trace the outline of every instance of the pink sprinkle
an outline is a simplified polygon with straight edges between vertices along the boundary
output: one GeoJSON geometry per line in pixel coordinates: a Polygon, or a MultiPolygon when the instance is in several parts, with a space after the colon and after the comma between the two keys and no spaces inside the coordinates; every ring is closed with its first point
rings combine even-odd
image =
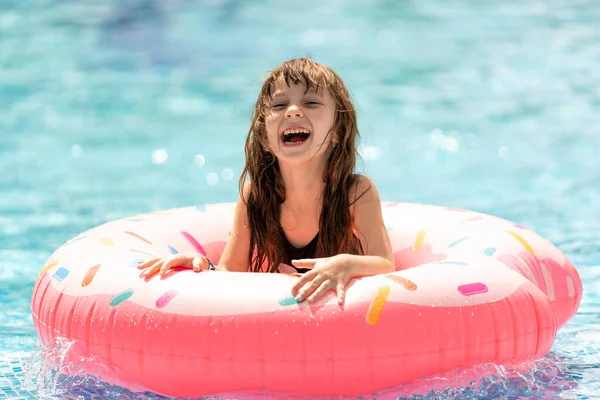
{"type": "Polygon", "coordinates": [[[477,283],[472,283],[459,286],[458,290],[462,295],[469,296],[488,292],[488,287],[484,284],[480,282],[475,282],[477,283]]]}
{"type": "Polygon", "coordinates": [[[193,246],[196,250],[196,251],[205,256],[207,255],[206,251],[203,247],[192,235],[187,232],[183,231],[181,231],[182,236],[184,236],[193,246]]]}
{"type": "Polygon", "coordinates": [[[178,293],[178,291],[176,290],[172,290],[164,293],[156,302],[156,307],[158,308],[162,308],[166,306],[178,293]]]}
{"type": "Polygon", "coordinates": [[[468,219],[467,219],[460,224],[465,224],[471,222],[472,222],[483,219],[483,217],[481,216],[474,216],[476,217],[472,217],[468,219]]]}

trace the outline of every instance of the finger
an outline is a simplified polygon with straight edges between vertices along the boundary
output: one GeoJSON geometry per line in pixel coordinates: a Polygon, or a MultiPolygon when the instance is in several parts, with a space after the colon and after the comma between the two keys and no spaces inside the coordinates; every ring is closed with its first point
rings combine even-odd
{"type": "Polygon", "coordinates": [[[330,290],[332,289],[332,285],[328,281],[321,284],[307,300],[307,301],[311,303],[314,302],[323,296],[330,290]]]}
{"type": "Polygon", "coordinates": [[[292,264],[299,267],[306,268],[313,268],[314,266],[320,259],[301,259],[297,260],[292,260],[292,264]]]}
{"type": "Polygon", "coordinates": [[[140,274],[140,276],[147,278],[148,278],[154,275],[159,271],[161,266],[163,262],[163,260],[161,259],[153,264],[140,274]]]}
{"type": "Polygon", "coordinates": [[[139,269],[144,269],[153,264],[157,261],[161,259],[159,258],[151,258],[153,259],[139,261],[137,267],[139,269]]]}
{"type": "Polygon", "coordinates": [[[184,258],[181,256],[176,256],[171,258],[170,258],[165,262],[163,264],[160,269],[160,272],[159,272],[161,276],[165,274],[166,272],[175,267],[182,265],[183,263],[184,258]]]}
{"type": "Polygon", "coordinates": [[[339,282],[336,287],[337,297],[338,303],[339,305],[343,305],[345,302],[345,286],[343,283],[339,282]]]}
{"type": "Polygon", "coordinates": [[[313,271],[309,271],[302,275],[302,277],[293,285],[292,289],[292,293],[293,295],[297,295],[300,289],[306,284],[310,281],[314,279],[318,274],[318,272],[313,271]]]}
{"type": "Polygon", "coordinates": [[[300,290],[296,296],[297,301],[303,301],[309,296],[319,287],[320,287],[324,280],[325,279],[317,277],[308,283],[300,290]]]}
{"type": "Polygon", "coordinates": [[[198,257],[194,257],[192,261],[192,265],[193,269],[195,272],[199,272],[202,270],[203,258],[198,257]]]}

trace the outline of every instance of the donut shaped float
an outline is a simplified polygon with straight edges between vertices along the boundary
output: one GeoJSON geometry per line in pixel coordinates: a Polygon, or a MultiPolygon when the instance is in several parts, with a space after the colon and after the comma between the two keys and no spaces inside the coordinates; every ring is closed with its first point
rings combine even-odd
{"type": "Polygon", "coordinates": [[[139,277],[138,260],[190,251],[202,252],[217,264],[232,225],[235,205],[226,203],[190,207],[150,213],[109,222],[78,235],[55,251],[42,269],[34,287],[31,304],[34,325],[44,345],[52,345],[59,337],[72,341],[65,361],[102,380],[134,390],[149,390],[173,397],[191,397],[243,390],[267,389],[278,392],[354,396],[389,388],[420,377],[483,362],[496,362],[541,357],[550,350],[557,331],[576,313],[583,292],[578,273],[562,252],[532,231],[508,221],[472,211],[416,204],[383,202],[383,216],[392,243],[397,272],[352,280],[348,288],[344,307],[338,305],[333,291],[315,304],[297,303],[290,293],[297,277],[286,274],[174,271],[169,276],[145,281],[139,277]]]}

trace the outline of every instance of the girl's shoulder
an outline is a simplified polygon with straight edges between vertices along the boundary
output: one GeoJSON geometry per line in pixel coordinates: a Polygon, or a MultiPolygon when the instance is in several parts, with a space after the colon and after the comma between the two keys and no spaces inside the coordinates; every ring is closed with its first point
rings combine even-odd
{"type": "Polygon", "coordinates": [[[365,207],[372,207],[375,203],[379,203],[380,201],[379,195],[375,185],[367,176],[356,174],[352,176],[354,181],[350,190],[349,201],[350,205],[353,209],[365,207]]]}
{"type": "Polygon", "coordinates": [[[367,176],[359,174],[354,174],[352,177],[352,183],[350,189],[350,197],[349,195],[350,203],[352,204],[358,201],[365,196],[369,196],[372,192],[376,191],[375,186],[371,180],[367,176]]]}

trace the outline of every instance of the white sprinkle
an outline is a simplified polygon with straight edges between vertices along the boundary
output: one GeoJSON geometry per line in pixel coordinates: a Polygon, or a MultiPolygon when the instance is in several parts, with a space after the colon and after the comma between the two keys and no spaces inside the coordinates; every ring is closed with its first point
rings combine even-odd
{"type": "Polygon", "coordinates": [[[509,149],[505,146],[503,146],[498,149],[498,153],[499,157],[503,159],[507,159],[509,155],[509,149]]]}

